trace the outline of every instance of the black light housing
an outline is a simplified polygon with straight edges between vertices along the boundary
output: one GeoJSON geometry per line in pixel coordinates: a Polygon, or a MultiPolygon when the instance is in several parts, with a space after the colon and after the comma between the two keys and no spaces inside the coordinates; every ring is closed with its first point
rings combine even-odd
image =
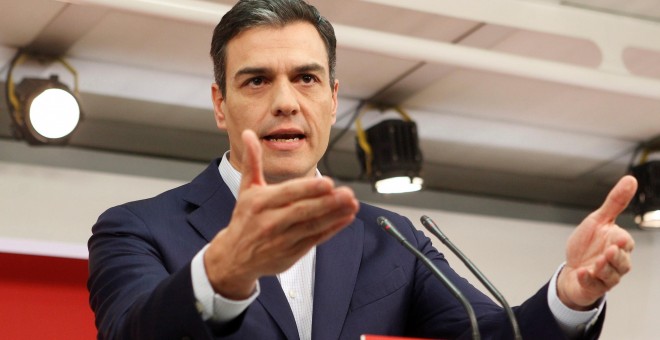
{"type": "Polygon", "coordinates": [[[60,81],[56,74],[47,79],[39,78],[25,78],[16,86],[13,81],[12,76],[14,68],[30,56],[20,51],[13,60],[8,72],[6,88],[7,100],[12,121],[12,130],[15,137],[27,141],[30,145],[66,144],[77,127],[82,117],[81,107],[77,93],[77,75],[74,69],[62,59],[55,59],[64,65],[73,74],[76,85],[74,91],[60,81]]]}
{"type": "Polygon", "coordinates": [[[420,148],[416,124],[400,109],[396,109],[404,116],[404,120],[390,119],[382,121],[363,131],[360,123],[356,121],[358,128],[358,156],[364,173],[366,173],[375,190],[380,193],[400,193],[418,191],[422,189],[423,180],[420,176],[423,158],[420,148]]]}
{"type": "Polygon", "coordinates": [[[649,229],[660,230],[660,161],[655,160],[646,162],[631,168],[631,174],[638,180],[638,188],[631,204],[631,207],[635,216],[635,222],[643,229],[649,229]]]}

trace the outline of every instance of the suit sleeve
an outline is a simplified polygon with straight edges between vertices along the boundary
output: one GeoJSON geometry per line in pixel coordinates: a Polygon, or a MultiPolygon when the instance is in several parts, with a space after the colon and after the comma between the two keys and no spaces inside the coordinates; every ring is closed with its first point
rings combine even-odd
{"type": "Polygon", "coordinates": [[[110,209],[103,214],[92,229],[93,235],[88,242],[89,254],[89,271],[88,288],[90,292],[90,304],[95,313],[99,339],[164,339],[188,337],[198,339],[211,338],[214,330],[205,323],[197,309],[192,286],[190,263],[174,270],[167,267],[146,223],[124,205],[110,209]]]}

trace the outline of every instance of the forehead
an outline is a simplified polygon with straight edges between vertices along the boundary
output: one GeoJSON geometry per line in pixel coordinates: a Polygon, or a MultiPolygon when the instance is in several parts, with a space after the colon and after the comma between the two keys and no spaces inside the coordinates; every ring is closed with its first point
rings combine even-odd
{"type": "Polygon", "coordinates": [[[226,48],[227,70],[229,76],[238,69],[246,66],[257,67],[266,67],[275,64],[283,65],[314,62],[328,69],[328,57],[326,47],[320,35],[314,26],[306,22],[296,22],[281,26],[261,26],[248,29],[240,33],[230,40],[226,48]]]}

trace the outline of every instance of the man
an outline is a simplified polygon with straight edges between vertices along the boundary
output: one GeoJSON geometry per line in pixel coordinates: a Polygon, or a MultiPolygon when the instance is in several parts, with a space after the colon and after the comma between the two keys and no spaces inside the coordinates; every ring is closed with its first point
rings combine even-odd
{"type": "MultiPolygon", "coordinates": [[[[409,240],[436,263],[466,294],[479,317],[480,328],[484,338],[511,338],[511,328],[502,309],[456,274],[422,234],[405,217],[358,202],[349,188],[335,187],[332,181],[319,175],[316,166],[327,147],[331,126],[336,120],[338,81],[334,79],[335,39],[332,27],[314,8],[299,0],[248,0],[239,2],[216,26],[211,49],[215,71],[212,95],[217,126],[229,134],[230,150],[190,183],[152,198],[108,209],[99,219],[90,238],[90,303],[95,312],[99,338],[140,339],[192,338],[263,339],[357,339],[364,333],[448,338],[469,337],[471,328],[462,306],[414,257],[376,226],[376,217],[385,216],[399,226],[409,240]]],[[[604,316],[603,296],[630,268],[630,256],[634,243],[629,234],[614,224],[615,217],[626,207],[637,186],[633,177],[625,177],[616,185],[601,208],[584,220],[567,242],[566,264],[537,294],[515,309],[523,335],[526,339],[597,338],[604,316]]]]}

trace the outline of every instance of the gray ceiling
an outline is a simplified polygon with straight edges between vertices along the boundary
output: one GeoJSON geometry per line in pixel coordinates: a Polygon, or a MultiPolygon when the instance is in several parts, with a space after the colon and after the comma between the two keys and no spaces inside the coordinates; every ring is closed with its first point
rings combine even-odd
{"type": "MultiPolygon", "coordinates": [[[[610,185],[624,173],[637,144],[660,134],[660,7],[657,1],[557,0],[344,0],[322,1],[310,1],[335,24],[339,43],[337,76],[340,81],[340,109],[335,134],[349,123],[352,113],[361,99],[403,106],[418,124],[425,161],[423,175],[428,190],[461,192],[554,204],[592,207],[602,199],[610,185]]],[[[34,0],[6,1],[0,2],[0,67],[4,86],[7,67],[18,47],[26,47],[43,53],[64,55],[79,73],[85,120],[70,144],[77,147],[150,155],[206,162],[228,148],[225,134],[216,130],[210,100],[211,68],[208,52],[212,28],[233,1],[167,0],[34,0]]],[[[332,173],[347,181],[359,175],[352,130],[329,152],[332,173]]],[[[26,63],[16,69],[15,76],[59,74],[64,83],[71,80],[59,64],[26,63]]],[[[1,135],[10,136],[4,96],[0,105],[1,135]]],[[[364,121],[369,123],[393,114],[366,113],[364,121]]]]}

